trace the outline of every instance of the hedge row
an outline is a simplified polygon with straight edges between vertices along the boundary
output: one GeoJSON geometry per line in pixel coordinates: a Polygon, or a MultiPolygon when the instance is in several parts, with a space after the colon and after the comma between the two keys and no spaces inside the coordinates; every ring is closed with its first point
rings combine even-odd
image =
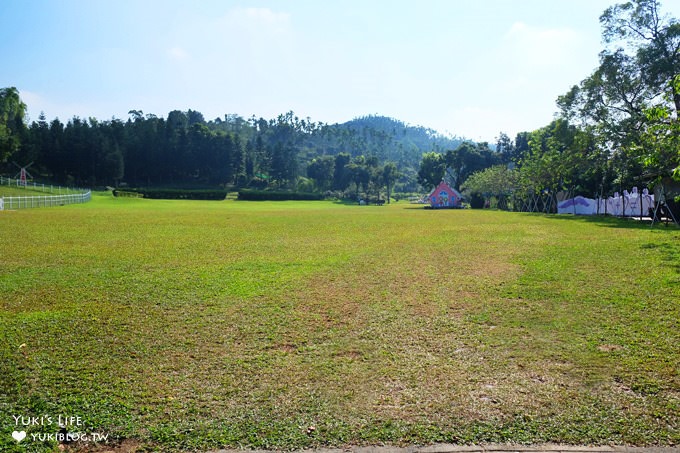
{"type": "Polygon", "coordinates": [[[322,194],[299,192],[273,191],[269,191],[246,189],[244,189],[238,192],[238,200],[263,201],[267,200],[272,201],[299,200],[321,200],[324,198],[322,194]]]}
{"type": "Polygon", "coordinates": [[[131,191],[126,191],[115,189],[112,192],[114,197],[125,197],[138,198],[142,198],[143,196],[142,194],[137,192],[131,191]]]}
{"type": "Polygon", "coordinates": [[[136,189],[125,191],[126,195],[122,195],[119,191],[114,191],[114,196],[130,196],[129,193],[135,193],[145,198],[154,199],[172,199],[195,200],[224,200],[227,194],[227,190],[211,190],[213,189],[201,190],[173,189],[136,189]]]}

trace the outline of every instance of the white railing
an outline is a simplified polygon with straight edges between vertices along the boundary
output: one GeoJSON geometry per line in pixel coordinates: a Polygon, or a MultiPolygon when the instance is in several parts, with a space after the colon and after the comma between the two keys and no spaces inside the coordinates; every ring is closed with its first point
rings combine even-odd
{"type": "Polygon", "coordinates": [[[0,177],[0,185],[14,186],[19,188],[53,194],[54,195],[0,196],[0,211],[7,210],[59,206],[87,202],[91,200],[91,191],[82,189],[74,189],[51,185],[39,184],[31,182],[27,183],[15,179],[0,177]]]}
{"type": "Polygon", "coordinates": [[[0,197],[0,211],[5,210],[12,210],[30,208],[61,206],[70,204],[85,203],[91,200],[91,191],[85,193],[47,196],[12,196],[0,197]]]}

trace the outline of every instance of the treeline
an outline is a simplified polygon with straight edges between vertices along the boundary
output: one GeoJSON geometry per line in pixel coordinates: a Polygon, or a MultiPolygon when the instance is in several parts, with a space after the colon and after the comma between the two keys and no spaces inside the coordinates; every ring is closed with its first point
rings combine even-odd
{"type": "Polygon", "coordinates": [[[410,126],[390,118],[371,116],[356,119],[344,124],[329,125],[298,118],[291,112],[270,120],[254,117],[247,119],[231,114],[207,122],[199,111],[172,111],[165,118],[131,109],[128,120],[70,119],[65,125],[58,118],[48,122],[44,114],[29,124],[25,120],[25,107],[16,88],[4,88],[0,93],[0,172],[10,175],[18,171],[12,161],[22,166],[32,162],[31,175],[60,184],[93,187],[111,186],[116,187],[245,188],[310,192],[335,191],[337,196],[390,193],[396,185],[401,192],[419,192],[416,174],[423,152],[455,147],[462,139],[441,136],[430,129],[410,126]]]}
{"type": "Polygon", "coordinates": [[[547,126],[531,132],[519,134],[514,141],[504,134],[500,135],[496,148],[500,155],[511,156],[512,165],[495,166],[474,174],[463,183],[462,187],[469,196],[476,193],[495,198],[502,207],[510,200],[535,200],[540,209],[554,209],[556,192],[593,197],[606,196],[634,187],[661,187],[669,200],[680,195],[680,124],[677,117],[680,110],[680,22],[662,13],[660,3],[653,0],[636,0],[607,8],[600,18],[603,29],[603,41],[608,45],[600,54],[600,65],[595,71],[557,100],[559,116],[547,126]]]}

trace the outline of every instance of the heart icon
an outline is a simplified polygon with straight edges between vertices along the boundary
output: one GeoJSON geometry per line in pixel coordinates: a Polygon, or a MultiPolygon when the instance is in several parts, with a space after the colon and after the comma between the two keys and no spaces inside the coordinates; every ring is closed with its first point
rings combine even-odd
{"type": "Polygon", "coordinates": [[[17,442],[21,442],[26,436],[26,432],[25,431],[17,432],[19,431],[14,431],[12,434],[12,436],[17,442]]]}

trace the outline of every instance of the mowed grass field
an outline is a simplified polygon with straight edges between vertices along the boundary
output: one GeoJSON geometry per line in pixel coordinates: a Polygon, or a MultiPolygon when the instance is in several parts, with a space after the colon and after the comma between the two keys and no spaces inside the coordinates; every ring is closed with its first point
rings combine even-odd
{"type": "MultiPolygon", "coordinates": [[[[468,210],[432,211],[401,203],[383,207],[342,205],[330,202],[193,202],[117,199],[101,194],[88,204],[0,213],[0,451],[47,451],[58,448],[54,440],[32,440],[31,434],[57,432],[56,424],[17,425],[16,417],[80,416],[81,422],[72,431],[109,435],[108,444],[143,450],[206,450],[228,447],[283,449],[371,444],[488,443],[530,443],[678,445],[680,437],[680,230],[627,221],[468,210]],[[17,444],[11,433],[26,429],[28,438],[17,444]]],[[[80,443],[75,449],[97,449],[93,443],[80,443]]]]}
{"type": "Polygon", "coordinates": [[[14,186],[0,186],[0,197],[18,197],[39,196],[43,196],[58,195],[58,193],[49,193],[49,189],[46,193],[40,190],[35,190],[32,188],[26,188],[14,186]]]}
{"type": "Polygon", "coordinates": [[[44,188],[39,186],[37,187],[30,186],[24,187],[13,185],[0,185],[0,197],[21,197],[44,196],[51,196],[65,194],[83,193],[84,191],[76,189],[65,188],[56,186],[52,187],[48,185],[44,188]]]}

